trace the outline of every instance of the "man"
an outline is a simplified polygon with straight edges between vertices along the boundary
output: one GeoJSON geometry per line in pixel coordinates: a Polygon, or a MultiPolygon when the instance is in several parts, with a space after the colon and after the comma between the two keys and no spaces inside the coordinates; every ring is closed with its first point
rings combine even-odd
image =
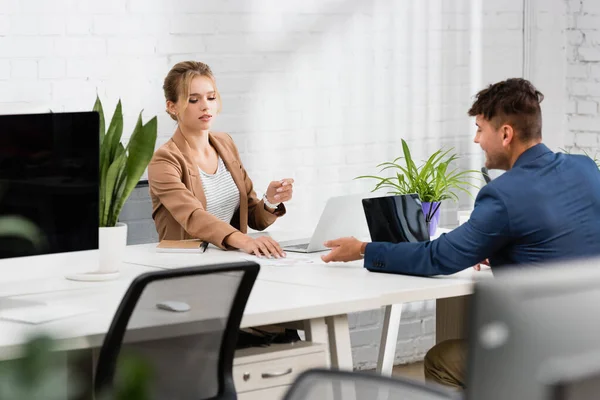
{"type": "MultiPolygon", "coordinates": [[[[364,243],[352,238],[341,238],[324,244],[333,250],[322,258],[324,262],[357,260],[364,257],[364,268],[375,271],[426,276],[455,273],[485,260],[495,269],[510,265],[538,264],[557,259],[600,255],[600,174],[597,165],[587,156],[554,153],[542,143],[542,121],[540,103],[544,96],[525,79],[510,79],[494,84],[479,92],[468,114],[476,118],[477,131],[474,141],[480,145],[485,154],[487,168],[508,171],[483,187],[478,194],[473,211],[468,222],[433,241],[417,243],[364,243]]],[[[428,379],[458,387],[464,387],[465,351],[463,341],[447,341],[439,344],[429,351],[425,359],[425,372],[428,379]]]]}

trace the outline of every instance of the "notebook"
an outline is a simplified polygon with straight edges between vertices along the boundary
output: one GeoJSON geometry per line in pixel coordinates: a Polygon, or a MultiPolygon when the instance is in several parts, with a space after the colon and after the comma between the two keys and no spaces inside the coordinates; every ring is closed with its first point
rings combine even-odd
{"type": "Polygon", "coordinates": [[[198,239],[193,239],[189,240],[163,240],[157,245],[156,250],[157,252],[174,253],[203,253],[206,249],[209,243],[198,239]]]}

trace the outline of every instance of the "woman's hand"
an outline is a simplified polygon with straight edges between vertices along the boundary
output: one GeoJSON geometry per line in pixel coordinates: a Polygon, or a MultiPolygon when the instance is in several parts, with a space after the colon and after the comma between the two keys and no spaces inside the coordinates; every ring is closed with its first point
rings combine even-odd
{"type": "Polygon", "coordinates": [[[227,237],[226,244],[239,249],[249,254],[253,254],[259,257],[263,256],[281,258],[285,257],[286,255],[277,242],[268,236],[261,236],[257,238],[253,238],[240,232],[235,232],[227,237]]]}
{"type": "Polygon", "coordinates": [[[289,178],[278,181],[273,181],[270,183],[266,193],[267,200],[272,204],[281,203],[291,200],[293,191],[293,185],[294,181],[292,178],[289,178]]]}

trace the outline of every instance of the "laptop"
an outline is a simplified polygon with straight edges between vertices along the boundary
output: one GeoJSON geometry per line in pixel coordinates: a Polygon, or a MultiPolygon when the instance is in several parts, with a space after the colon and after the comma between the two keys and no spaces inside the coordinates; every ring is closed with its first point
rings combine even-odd
{"type": "Polygon", "coordinates": [[[389,242],[393,243],[430,241],[429,231],[421,205],[421,200],[417,194],[407,194],[363,199],[362,203],[367,223],[368,228],[372,242],[389,242]]]}
{"type": "Polygon", "coordinates": [[[358,238],[368,235],[368,230],[363,209],[362,211],[361,200],[365,197],[364,193],[359,195],[350,195],[331,197],[327,202],[316,227],[311,237],[297,240],[285,241],[279,243],[283,250],[289,252],[310,253],[328,250],[323,244],[325,241],[350,236],[354,236],[358,238]]]}

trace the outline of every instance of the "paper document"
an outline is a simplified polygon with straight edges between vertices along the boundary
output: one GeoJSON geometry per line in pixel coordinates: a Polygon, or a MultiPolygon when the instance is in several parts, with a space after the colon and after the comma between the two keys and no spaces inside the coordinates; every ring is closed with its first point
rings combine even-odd
{"type": "Polygon", "coordinates": [[[294,257],[278,258],[280,259],[274,258],[258,257],[250,255],[241,257],[248,261],[252,261],[264,266],[292,266],[310,264],[314,263],[314,260],[308,257],[294,257]]]}
{"type": "Polygon", "coordinates": [[[95,311],[92,309],[75,305],[53,305],[45,304],[42,305],[19,307],[4,310],[0,311],[0,319],[31,324],[38,324],[70,317],[95,311]]]}

